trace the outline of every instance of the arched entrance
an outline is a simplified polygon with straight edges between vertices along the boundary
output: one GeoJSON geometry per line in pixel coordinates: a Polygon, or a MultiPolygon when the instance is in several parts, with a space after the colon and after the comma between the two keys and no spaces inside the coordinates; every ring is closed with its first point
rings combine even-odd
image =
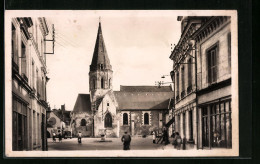
{"type": "Polygon", "coordinates": [[[110,113],[108,113],[105,115],[105,119],[104,123],[105,125],[104,124],[105,128],[113,127],[112,126],[112,117],[110,113]]]}

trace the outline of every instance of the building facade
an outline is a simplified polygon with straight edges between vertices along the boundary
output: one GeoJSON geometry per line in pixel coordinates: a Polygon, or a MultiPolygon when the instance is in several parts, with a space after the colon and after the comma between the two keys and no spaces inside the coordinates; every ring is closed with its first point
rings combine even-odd
{"type": "Polygon", "coordinates": [[[181,137],[186,139],[188,143],[197,145],[197,148],[225,147],[230,148],[232,140],[231,135],[231,55],[231,44],[230,21],[230,17],[184,17],[180,16],[176,19],[181,22],[181,37],[178,43],[175,47],[170,57],[173,61],[173,71],[171,72],[171,76],[174,83],[175,89],[174,118],[175,116],[175,131],[180,133],[181,137]]]}
{"type": "Polygon", "coordinates": [[[196,48],[198,52],[197,60],[198,84],[198,93],[197,91],[198,99],[198,124],[199,132],[198,144],[199,148],[213,148],[217,147],[228,148],[232,148],[232,120],[231,115],[232,111],[231,102],[231,35],[231,18],[226,16],[221,17],[210,17],[196,32],[193,37],[196,42],[196,48]]]}
{"type": "Polygon", "coordinates": [[[71,136],[72,132],[70,119],[71,119],[70,115],[71,111],[67,111],[65,108],[65,104],[60,106],[62,107],[59,109],[53,109],[50,111],[48,111],[48,115],[49,115],[47,119],[47,138],[49,138],[53,136],[53,133],[57,134],[61,133],[61,134],[64,138],[69,137],[71,136]]]}
{"type": "Polygon", "coordinates": [[[46,84],[48,80],[46,68],[46,57],[44,53],[44,39],[49,33],[49,29],[45,18],[42,17],[38,18],[32,18],[29,17],[25,18],[13,18],[12,21],[12,83],[12,146],[13,151],[30,150],[46,150],[47,143],[46,136],[46,110],[48,110],[48,105],[46,97],[46,84]]]}
{"type": "Polygon", "coordinates": [[[80,131],[84,137],[85,136],[99,137],[104,134],[108,137],[119,137],[126,131],[133,135],[150,135],[152,131],[158,131],[162,129],[164,124],[168,121],[168,115],[170,99],[173,97],[173,94],[171,86],[164,86],[160,87],[152,86],[120,86],[120,91],[113,91],[113,87],[112,83],[113,79],[113,70],[109,60],[104,41],[101,28],[101,23],[99,23],[97,37],[89,74],[89,86],[90,94],[79,94],[73,110],[71,114],[72,126],[73,135],[75,135],[80,131]]]}

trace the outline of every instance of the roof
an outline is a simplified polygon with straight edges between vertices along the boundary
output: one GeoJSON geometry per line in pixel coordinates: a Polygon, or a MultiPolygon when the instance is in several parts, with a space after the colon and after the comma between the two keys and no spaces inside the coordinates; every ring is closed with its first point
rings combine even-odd
{"type": "Polygon", "coordinates": [[[91,105],[90,94],[78,94],[78,95],[75,105],[73,109],[73,112],[90,112],[91,110],[91,105]]]}
{"type": "Polygon", "coordinates": [[[114,94],[117,100],[119,110],[142,110],[161,109],[168,109],[170,99],[173,97],[173,92],[132,92],[118,91],[114,91],[114,94]]]}
{"type": "Polygon", "coordinates": [[[124,86],[120,85],[120,91],[129,92],[172,92],[172,87],[170,86],[159,86],[161,87],[155,86],[124,86]]]}
{"type": "Polygon", "coordinates": [[[97,36],[94,51],[91,64],[90,67],[90,71],[95,71],[99,69],[112,69],[112,66],[110,65],[110,61],[108,57],[107,52],[104,41],[102,33],[101,25],[100,21],[99,24],[97,36]],[[104,65],[103,66],[103,68],[100,68],[100,64],[104,65]]]}

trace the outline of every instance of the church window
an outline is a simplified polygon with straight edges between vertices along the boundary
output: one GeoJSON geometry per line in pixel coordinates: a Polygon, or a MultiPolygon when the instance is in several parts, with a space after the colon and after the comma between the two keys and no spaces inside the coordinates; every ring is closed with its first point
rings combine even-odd
{"type": "Polygon", "coordinates": [[[144,115],[144,123],[145,125],[149,124],[149,115],[150,114],[146,113],[144,115]]]}
{"type": "Polygon", "coordinates": [[[110,113],[107,113],[105,117],[105,128],[112,127],[112,117],[110,113]]]}
{"type": "Polygon", "coordinates": [[[128,125],[128,115],[129,114],[125,113],[123,115],[123,125],[128,125]]]}
{"type": "Polygon", "coordinates": [[[103,70],[104,68],[103,69],[103,64],[100,64],[100,69],[103,70]]]}
{"type": "Polygon", "coordinates": [[[93,79],[92,82],[93,89],[96,89],[95,83],[95,79],[93,79]]]}
{"type": "Polygon", "coordinates": [[[81,125],[82,126],[86,126],[86,121],[87,120],[83,119],[82,118],[80,126],[81,125]]]}
{"type": "Polygon", "coordinates": [[[101,88],[104,89],[104,80],[105,79],[101,78],[101,88]]]}
{"type": "Polygon", "coordinates": [[[107,106],[109,106],[109,102],[108,101],[107,106]]]}
{"type": "Polygon", "coordinates": [[[109,83],[108,87],[111,88],[111,77],[109,80],[109,83]]]}

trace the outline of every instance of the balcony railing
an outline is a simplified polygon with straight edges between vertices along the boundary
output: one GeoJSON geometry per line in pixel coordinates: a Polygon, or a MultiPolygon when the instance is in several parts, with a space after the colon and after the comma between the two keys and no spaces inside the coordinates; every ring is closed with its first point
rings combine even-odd
{"type": "Polygon", "coordinates": [[[19,67],[13,59],[12,61],[12,69],[14,73],[19,73],[19,67]]]}
{"type": "Polygon", "coordinates": [[[185,94],[185,91],[182,91],[181,94],[181,98],[184,98],[185,94]]]}
{"type": "Polygon", "coordinates": [[[41,96],[40,93],[37,92],[37,94],[38,100],[41,96]]]}
{"type": "Polygon", "coordinates": [[[192,86],[191,85],[187,87],[187,94],[191,93],[192,89],[192,86]]]}
{"type": "Polygon", "coordinates": [[[27,76],[23,73],[22,72],[22,77],[27,83],[28,81],[28,80],[27,76]]]}
{"type": "Polygon", "coordinates": [[[176,98],[176,102],[179,101],[179,95],[177,95],[176,98]]]}

